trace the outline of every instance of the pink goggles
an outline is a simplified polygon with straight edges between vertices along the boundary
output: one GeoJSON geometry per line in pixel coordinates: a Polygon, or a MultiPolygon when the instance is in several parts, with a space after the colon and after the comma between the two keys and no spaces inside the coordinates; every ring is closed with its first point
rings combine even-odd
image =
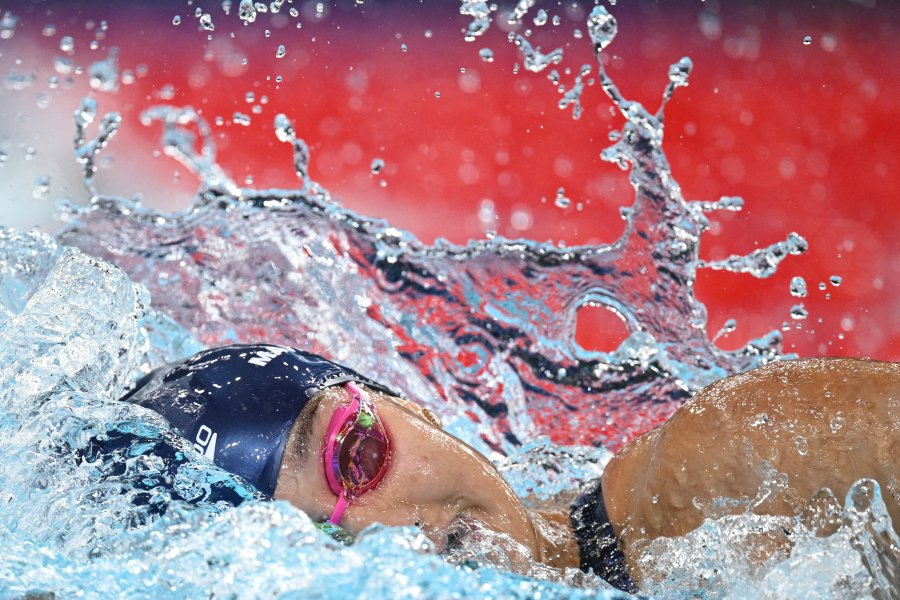
{"type": "Polygon", "coordinates": [[[330,489],[338,498],[329,522],[337,526],[350,502],[378,484],[386,472],[390,446],[386,432],[366,392],[351,381],[344,385],[351,395],[351,403],[335,410],[327,431],[323,460],[325,473],[330,489]]]}

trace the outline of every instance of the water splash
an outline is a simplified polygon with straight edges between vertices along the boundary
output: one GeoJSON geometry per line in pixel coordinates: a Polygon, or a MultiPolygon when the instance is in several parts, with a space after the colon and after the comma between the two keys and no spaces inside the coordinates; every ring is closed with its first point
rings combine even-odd
{"type": "Polygon", "coordinates": [[[542,53],[539,47],[534,47],[521,35],[514,36],[514,42],[521,52],[525,69],[534,73],[538,73],[542,71],[551,64],[559,64],[563,59],[563,52],[562,48],[558,48],[546,54],[542,53]]]}
{"type": "Polygon", "coordinates": [[[490,16],[492,12],[496,10],[496,5],[487,3],[483,0],[462,0],[460,8],[460,14],[464,16],[468,16],[472,18],[471,22],[468,26],[465,35],[465,40],[470,42],[486,33],[490,26],[490,16]]]}
{"type": "MultiPolygon", "coordinates": [[[[598,76],[604,90],[627,121],[614,144],[603,151],[603,158],[629,170],[635,197],[622,238],[611,245],[562,249],[526,241],[486,240],[459,247],[440,241],[430,247],[387,224],[340,209],[308,175],[309,152],[285,115],[276,116],[277,139],[292,145],[296,173],[303,182],[301,190],[241,190],[218,168],[208,125],[192,109],[150,108],[142,121],[164,122],[164,148],[199,177],[201,184],[194,206],[181,215],[163,215],[111,198],[101,198],[71,215],[73,223],[60,239],[113,261],[149,289],[161,308],[208,344],[263,338],[275,343],[304,344],[376,375],[446,416],[458,415],[460,406],[469,409],[488,448],[504,453],[539,434],[550,434],[557,443],[597,443],[614,447],[662,421],[695,390],[730,373],[746,370],[780,357],[780,335],[777,330],[730,353],[716,348],[705,331],[706,311],[691,294],[696,268],[708,267],[768,276],[787,255],[802,252],[806,245],[799,234],[748,255],[707,263],[698,260],[700,236],[708,226],[704,211],[741,209],[740,199],[686,202],[663,153],[663,109],[675,88],[688,84],[689,61],[676,62],[656,115],[623,96],[598,59],[598,76]],[[587,304],[605,306],[621,316],[631,335],[614,353],[588,352],[573,341],[577,309],[587,304]],[[188,125],[199,129],[204,141],[198,153],[188,125]],[[362,345],[376,351],[365,357],[352,350],[362,345]]],[[[597,53],[614,39],[616,20],[598,5],[587,22],[597,53]]]]}
{"type": "Polygon", "coordinates": [[[792,598],[801,588],[805,597],[832,598],[894,598],[900,590],[900,539],[893,529],[877,481],[862,479],[850,488],[842,505],[828,489],[824,490],[811,499],[801,517],[781,517],[756,515],[749,512],[707,519],[699,528],[680,538],[658,538],[645,547],[641,561],[647,574],[641,590],[663,599],[685,598],[684,589],[698,590],[705,598],[792,598]]]}

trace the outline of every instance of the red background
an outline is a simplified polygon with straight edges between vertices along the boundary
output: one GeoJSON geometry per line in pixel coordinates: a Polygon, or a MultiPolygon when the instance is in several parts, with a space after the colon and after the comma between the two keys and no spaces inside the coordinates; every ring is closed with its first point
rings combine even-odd
{"type": "MultiPolygon", "coordinates": [[[[632,201],[626,173],[598,158],[610,131],[622,125],[598,85],[585,87],[581,120],[556,106],[560,95],[544,73],[512,72],[521,57],[496,22],[486,36],[468,44],[460,32],[471,20],[458,14],[459,3],[374,2],[329,4],[317,19],[313,3],[286,4],[279,15],[263,14],[250,27],[223,13],[220,2],[120,4],[64,3],[22,6],[15,37],[2,41],[5,61],[14,55],[44,76],[64,34],[76,39],[75,62],[86,67],[118,46],[120,70],[146,65],[146,74],[114,94],[94,91],[102,110],[121,110],[124,127],[107,152],[116,162],[96,178],[100,191],[143,195],[148,205],[172,209],[186,206],[197,183],[166,156],[153,158],[160,130],[139,125],[139,113],[152,103],[191,104],[214,122],[220,162],[239,184],[251,173],[256,187],[296,187],[289,147],[274,139],[273,115],[286,112],[312,150],[311,175],[348,208],[385,219],[430,243],[439,236],[461,244],[492,229],[500,235],[575,245],[610,243],[624,230],[618,209],[632,201]],[[199,29],[194,9],[210,12],[216,27],[210,34],[199,29]],[[494,205],[498,221],[483,225],[477,214],[486,199],[494,205]],[[552,203],[560,186],[573,204],[563,210],[552,203]],[[95,51],[88,48],[103,19],[109,24],[95,51]],[[249,127],[231,122],[235,110],[251,116],[249,127]],[[377,177],[368,167],[376,156],[387,164],[377,177]],[[487,64],[477,54],[484,47],[492,48],[496,60],[487,64]],[[159,99],[165,85],[175,86],[172,99],[159,99]],[[56,34],[42,37],[40,29],[53,21],[56,34]],[[286,45],[286,56],[276,59],[277,45],[286,45]],[[299,19],[286,11],[298,7],[299,19]]],[[[686,55],[695,61],[689,87],[679,89],[667,108],[665,149],[686,198],[706,200],[737,194],[746,200],[742,213],[711,213],[712,229],[703,238],[701,257],[712,260],[770,245],[795,230],[811,242],[808,253],[788,258],[770,279],[702,270],[695,291],[708,308],[711,334],[733,317],[738,329],[717,342],[731,349],[790,320],[789,279],[798,274],[807,280],[809,318],[785,333],[785,349],[803,355],[845,355],[900,360],[900,209],[898,203],[898,10],[882,3],[842,2],[823,7],[800,2],[643,2],[635,0],[609,7],[619,22],[619,35],[605,53],[609,72],[627,97],[656,107],[671,63],[686,55]],[[818,289],[832,274],[842,277],[842,285],[818,289]]],[[[530,39],[545,51],[563,47],[562,83],[569,87],[582,64],[594,64],[583,10],[538,2],[523,22],[535,31],[530,39]],[[534,27],[531,19],[542,6],[562,24],[534,27]]],[[[611,349],[621,338],[623,326],[597,310],[579,320],[578,341],[588,348],[611,349]]],[[[73,85],[52,91],[50,110],[69,119],[81,95],[90,91],[86,75],[73,75],[73,85]]],[[[79,192],[64,186],[60,193],[77,196],[79,192]]]]}

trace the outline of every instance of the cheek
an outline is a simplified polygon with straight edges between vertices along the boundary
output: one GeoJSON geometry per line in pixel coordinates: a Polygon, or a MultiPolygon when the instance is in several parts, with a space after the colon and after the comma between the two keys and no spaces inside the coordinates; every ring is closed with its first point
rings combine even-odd
{"type": "Polygon", "coordinates": [[[382,483],[385,489],[400,495],[411,504],[425,503],[432,504],[450,503],[459,495],[461,480],[460,474],[465,471],[465,465],[455,453],[448,450],[447,444],[440,440],[434,440],[433,432],[424,432],[415,437],[409,436],[392,454],[389,469],[382,483]]]}

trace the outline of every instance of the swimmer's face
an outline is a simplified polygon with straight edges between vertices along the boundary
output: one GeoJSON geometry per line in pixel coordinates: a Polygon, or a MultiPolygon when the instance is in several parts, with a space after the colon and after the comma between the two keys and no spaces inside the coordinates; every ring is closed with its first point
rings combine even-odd
{"type": "MultiPolygon", "coordinates": [[[[486,457],[435,425],[419,405],[370,390],[370,398],[389,436],[390,450],[386,473],[378,485],[353,500],[341,519],[341,526],[355,534],[374,522],[392,526],[418,525],[435,543],[439,552],[446,547],[448,530],[459,521],[477,520],[492,530],[507,534],[530,549],[538,560],[540,555],[532,523],[520,501],[486,457]]],[[[323,452],[328,424],[336,408],[351,401],[349,392],[341,386],[333,386],[317,396],[306,408],[294,424],[277,483],[275,498],[289,501],[318,521],[328,520],[337,499],[328,486],[323,463],[323,452]]]]}

